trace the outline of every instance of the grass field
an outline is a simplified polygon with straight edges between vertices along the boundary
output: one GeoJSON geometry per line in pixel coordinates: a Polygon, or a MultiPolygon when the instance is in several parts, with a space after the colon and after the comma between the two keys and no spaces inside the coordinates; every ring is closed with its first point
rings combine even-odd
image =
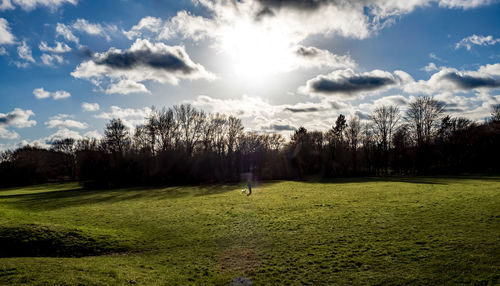
{"type": "Polygon", "coordinates": [[[472,177],[438,178],[422,178],[360,179],[344,179],[327,182],[266,182],[257,187],[250,197],[243,195],[240,186],[172,187],[157,189],[138,188],[110,190],[83,190],[76,184],[44,185],[35,187],[0,190],[0,284],[85,285],[185,285],[228,285],[235,277],[246,277],[256,285],[348,285],[455,284],[494,285],[500,283],[500,177],[472,177]]]}

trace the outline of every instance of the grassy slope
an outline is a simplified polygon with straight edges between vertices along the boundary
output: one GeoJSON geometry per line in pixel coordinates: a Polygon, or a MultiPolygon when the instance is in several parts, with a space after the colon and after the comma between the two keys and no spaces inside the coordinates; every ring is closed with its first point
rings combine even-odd
{"type": "Polygon", "coordinates": [[[45,227],[76,229],[93,237],[106,237],[127,245],[131,251],[107,255],[77,258],[37,257],[0,258],[0,284],[84,284],[88,285],[127,284],[134,279],[139,285],[212,284],[226,285],[236,276],[250,277],[256,285],[297,284],[462,284],[495,284],[500,282],[500,177],[484,177],[480,178],[418,178],[387,181],[366,179],[340,180],[330,183],[286,182],[269,182],[255,189],[251,197],[242,196],[239,186],[175,187],[160,189],[134,189],[95,191],[82,190],[76,185],[50,185],[19,189],[0,190],[0,227],[36,224],[45,227]]]}

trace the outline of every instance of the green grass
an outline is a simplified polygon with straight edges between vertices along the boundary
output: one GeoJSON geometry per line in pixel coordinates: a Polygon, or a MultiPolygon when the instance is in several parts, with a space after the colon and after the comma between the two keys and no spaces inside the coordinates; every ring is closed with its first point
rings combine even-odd
{"type": "Polygon", "coordinates": [[[465,177],[443,178],[425,177],[421,178],[361,179],[345,179],[328,182],[267,182],[256,188],[250,197],[241,194],[241,186],[173,187],[158,189],[135,188],[112,190],[85,190],[74,184],[44,185],[35,187],[0,190],[0,236],[11,245],[9,255],[0,253],[0,284],[75,285],[127,285],[131,279],[138,285],[228,285],[234,277],[248,277],[257,285],[359,285],[395,285],[410,284],[427,285],[452,284],[494,285],[500,283],[500,177],[465,177]],[[64,250],[51,255],[36,248],[48,244],[64,250]],[[19,249],[28,246],[33,250],[26,254],[19,249]],[[33,238],[26,238],[25,231],[33,231],[33,238]],[[88,247],[73,249],[80,244],[88,247]]]}

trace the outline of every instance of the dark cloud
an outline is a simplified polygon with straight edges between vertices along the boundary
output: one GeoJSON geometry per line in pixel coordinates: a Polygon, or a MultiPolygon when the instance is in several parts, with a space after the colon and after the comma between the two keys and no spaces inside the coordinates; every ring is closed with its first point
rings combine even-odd
{"type": "Polygon", "coordinates": [[[402,98],[392,98],[390,99],[394,104],[399,105],[403,105],[407,104],[407,100],[406,100],[402,98]]]}
{"type": "Polygon", "coordinates": [[[191,73],[195,71],[194,67],[189,66],[182,54],[164,53],[166,52],[159,53],[149,49],[143,50],[121,52],[112,51],[105,54],[104,56],[94,60],[95,63],[101,65],[106,65],[112,68],[121,69],[132,69],[138,66],[144,66],[156,69],[160,69],[168,71],[179,71],[185,74],[191,73]]]}
{"type": "Polygon", "coordinates": [[[278,8],[288,8],[300,10],[314,10],[319,8],[323,5],[334,2],[335,1],[329,0],[256,0],[265,7],[278,8]]]}
{"type": "Polygon", "coordinates": [[[320,109],[315,107],[303,108],[298,108],[288,107],[290,108],[285,108],[285,111],[289,111],[295,113],[300,113],[315,112],[320,111],[320,109]]]}
{"type": "Polygon", "coordinates": [[[83,60],[90,59],[94,54],[94,52],[87,47],[83,46],[84,47],[81,47],[73,53],[77,54],[75,55],[81,59],[85,59],[83,60]]]}
{"type": "Polygon", "coordinates": [[[339,104],[335,102],[330,102],[330,104],[332,108],[337,110],[342,108],[343,107],[339,104]]]}
{"type": "Polygon", "coordinates": [[[315,57],[321,54],[321,50],[318,49],[314,47],[312,47],[298,46],[295,51],[296,54],[303,57],[315,57]]]}
{"type": "Polygon", "coordinates": [[[347,78],[334,79],[323,77],[316,78],[310,81],[309,85],[313,92],[326,93],[352,93],[362,91],[368,91],[378,89],[396,83],[394,79],[389,77],[385,77],[368,75],[353,75],[347,78]]]}
{"type": "Polygon", "coordinates": [[[0,114],[0,126],[3,125],[8,125],[17,119],[23,117],[23,115],[18,113],[9,113],[7,114],[0,114]]]}
{"type": "Polygon", "coordinates": [[[357,115],[360,119],[367,120],[371,119],[371,116],[368,114],[360,111],[356,111],[355,113],[356,117],[357,115]]]}
{"type": "Polygon", "coordinates": [[[450,81],[454,83],[463,89],[471,89],[485,87],[500,87],[500,81],[492,78],[481,77],[477,77],[468,75],[461,75],[455,72],[451,72],[443,75],[443,79],[450,81]]]}
{"type": "Polygon", "coordinates": [[[256,20],[260,20],[265,17],[270,17],[275,16],[275,13],[268,7],[266,7],[262,9],[255,15],[256,20]]]}
{"type": "Polygon", "coordinates": [[[460,113],[465,111],[464,109],[456,108],[446,108],[445,107],[444,112],[456,113],[460,113]]]}
{"type": "Polygon", "coordinates": [[[280,131],[295,131],[296,129],[295,127],[288,124],[271,124],[271,125],[263,129],[269,130],[280,131]]]}

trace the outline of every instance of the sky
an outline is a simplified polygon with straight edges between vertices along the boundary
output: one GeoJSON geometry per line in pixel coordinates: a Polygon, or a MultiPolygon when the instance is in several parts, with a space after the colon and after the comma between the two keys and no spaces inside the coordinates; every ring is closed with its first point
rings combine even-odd
{"type": "Polygon", "coordinates": [[[339,114],[368,121],[371,112],[381,105],[397,105],[403,114],[409,101],[419,96],[430,96],[444,103],[448,114],[482,122],[490,116],[492,106],[500,103],[500,2],[493,0],[366,0],[354,1],[332,0],[209,0],[143,1],[121,0],[94,1],[82,0],[0,0],[0,150],[31,144],[48,147],[54,140],[70,137],[77,139],[102,136],[105,125],[111,118],[121,118],[132,131],[154,108],[159,109],[185,103],[189,103],[208,112],[220,112],[241,118],[247,131],[281,133],[287,136],[302,125],[311,130],[328,130],[339,114]]]}

